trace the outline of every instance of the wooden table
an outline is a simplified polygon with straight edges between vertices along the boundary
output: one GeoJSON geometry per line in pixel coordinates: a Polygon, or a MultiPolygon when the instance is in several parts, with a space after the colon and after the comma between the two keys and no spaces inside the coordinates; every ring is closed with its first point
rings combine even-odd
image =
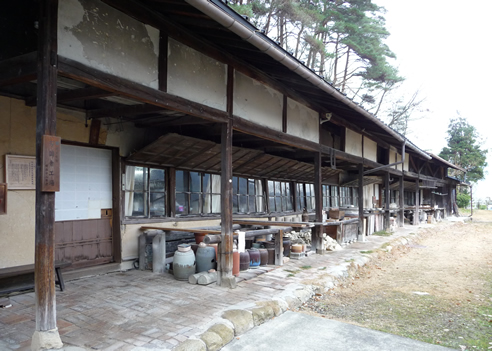
{"type": "Polygon", "coordinates": [[[314,223],[308,222],[290,222],[272,221],[268,221],[248,220],[233,220],[233,224],[248,225],[252,225],[273,226],[281,226],[297,228],[307,228],[314,227],[314,223]]]}
{"type": "Polygon", "coordinates": [[[141,226],[140,229],[143,230],[153,230],[172,231],[176,231],[192,233],[201,234],[221,234],[221,231],[213,230],[198,229],[190,228],[174,228],[176,227],[171,228],[167,227],[149,226],[141,226]]]}

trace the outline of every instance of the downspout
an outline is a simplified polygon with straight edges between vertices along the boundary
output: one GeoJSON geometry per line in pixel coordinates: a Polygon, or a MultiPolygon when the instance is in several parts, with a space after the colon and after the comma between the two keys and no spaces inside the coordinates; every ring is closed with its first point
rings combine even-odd
{"type": "MultiPolygon", "coordinates": [[[[219,0],[185,0],[187,3],[201,11],[217,22],[280,63],[303,78],[370,120],[396,139],[403,143],[406,139],[347,97],[337,90],[327,82],[302,64],[294,57],[281,48],[269,38],[258,30],[243,18],[236,14],[226,5],[219,0]]],[[[412,149],[418,154],[425,159],[430,160],[432,157],[412,144],[412,149]]]]}

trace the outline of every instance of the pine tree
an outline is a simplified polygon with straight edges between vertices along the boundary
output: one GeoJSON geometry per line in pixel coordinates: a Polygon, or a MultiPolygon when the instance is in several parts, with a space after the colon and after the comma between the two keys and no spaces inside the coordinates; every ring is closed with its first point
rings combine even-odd
{"type": "Polygon", "coordinates": [[[448,127],[448,136],[447,138],[448,146],[443,148],[439,155],[440,157],[466,170],[466,176],[461,172],[452,171],[450,175],[455,176],[460,180],[474,183],[485,178],[484,169],[487,166],[486,157],[488,150],[480,149],[481,139],[475,127],[469,124],[466,119],[458,114],[458,117],[451,120],[448,127]]]}

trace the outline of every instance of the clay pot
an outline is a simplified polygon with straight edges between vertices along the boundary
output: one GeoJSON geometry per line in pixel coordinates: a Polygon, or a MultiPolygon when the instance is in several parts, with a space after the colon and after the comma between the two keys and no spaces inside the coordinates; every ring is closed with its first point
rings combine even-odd
{"type": "Polygon", "coordinates": [[[264,266],[268,264],[268,250],[266,249],[259,249],[260,257],[260,266],[264,266]]]}
{"type": "Polygon", "coordinates": [[[250,256],[248,251],[244,251],[246,252],[240,252],[240,271],[243,271],[249,269],[250,263],[250,256]]]}
{"type": "Polygon", "coordinates": [[[258,249],[250,249],[248,250],[250,257],[250,268],[258,268],[260,264],[261,256],[260,258],[260,253],[258,249]]]}

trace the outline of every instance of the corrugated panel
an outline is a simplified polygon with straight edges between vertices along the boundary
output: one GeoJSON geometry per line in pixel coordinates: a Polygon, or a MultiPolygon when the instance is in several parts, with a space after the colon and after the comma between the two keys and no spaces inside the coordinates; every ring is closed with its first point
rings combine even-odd
{"type": "MultiPolygon", "coordinates": [[[[128,157],[128,161],[144,164],[163,166],[214,173],[219,173],[221,169],[221,146],[213,142],[175,134],[167,134],[128,157]]],[[[314,165],[290,159],[263,153],[262,151],[237,147],[232,147],[233,174],[252,177],[264,177],[272,179],[291,180],[310,182],[314,182],[314,165]]],[[[325,166],[322,170],[322,176],[327,178],[341,171],[335,170],[325,166]]]]}

